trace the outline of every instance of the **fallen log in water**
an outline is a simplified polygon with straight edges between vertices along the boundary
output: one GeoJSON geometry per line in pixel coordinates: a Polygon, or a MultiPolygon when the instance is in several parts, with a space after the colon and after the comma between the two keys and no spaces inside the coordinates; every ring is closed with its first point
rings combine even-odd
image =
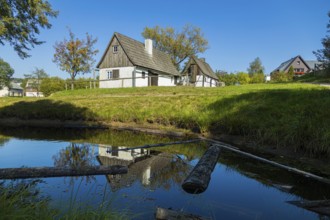
{"type": "Polygon", "coordinates": [[[220,147],[216,145],[211,145],[204,154],[189,175],[184,181],[182,185],[182,187],[186,192],[194,194],[198,194],[203,192],[207,189],[209,182],[211,178],[211,174],[217,162],[220,155],[220,147]]]}
{"type": "Polygon", "coordinates": [[[17,179],[30,178],[53,177],[76,176],[100,175],[106,175],[125,174],[128,172],[128,168],[124,166],[119,166],[104,166],[84,167],[78,168],[56,167],[42,167],[20,168],[6,168],[0,169],[0,179],[17,179]]]}
{"type": "Polygon", "coordinates": [[[288,201],[288,203],[292,204],[305,209],[318,213],[318,214],[330,216],[330,200],[318,200],[312,201],[304,200],[302,201],[288,201]]]}
{"type": "Polygon", "coordinates": [[[207,220],[211,218],[207,218],[192,214],[186,213],[180,212],[182,211],[177,211],[169,209],[162,208],[158,207],[156,213],[156,220],[167,220],[172,219],[170,220],[176,219],[193,220],[207,220]]]}

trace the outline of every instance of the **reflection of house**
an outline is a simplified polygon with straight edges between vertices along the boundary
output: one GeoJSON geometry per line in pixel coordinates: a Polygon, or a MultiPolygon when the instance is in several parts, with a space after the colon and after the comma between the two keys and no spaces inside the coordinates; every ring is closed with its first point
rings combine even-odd
{"type": "Polygon", "coordinates": [[[41,80],[35,79],[28,79],[28,80],[26,84],[25,91],[25,96],[30,97],[42,97],[44,96],[43,93],[38,90],[39,86],[40,88],[41,80]]]}
{"type": "Polygon", "coordinates": [[[292,66],[294,71],[294,74],[298,76],[307,73],[320,70],[322,69],[322,63],[317,61],[306,61],[300,56],[296,56],[284,62],[271,73],[271,74],[277,72],[288,72],[290,67],[292,66]]]}
{"type": "Polygon", "coordinates": [[[215,74],[209,64],[205,62],[205,58],[198,58],[194,56],[192,56],[189,60],[184,69],[182,72],[182,79],[183,85],[192,85],[198,87],[214,87],[218,85],[219,83],[218,77],[215,74]]]}
{"type": "Polygon", "coordinates": [[[4,88],[0,90],[0,97],[9,96],[23,96],[23,88],[19,85],[21,84],[14,82],[12,82],[11,81],[9,89],[8,87],[2,87],[4,88]]]}
{"type": "Polygon", "coordinates": [[[100,88],[136,87],[153,86],[175,86],[180,75],[176,68],[173,64],[169,55],[153,47],[153,43],[151,39],[146,39],[144,44],[140,42],[118,33],[114,33],[102,57],[97,66],[99,69],[100,88]]]}
{"type": "Polygon", "coordinates": [[[172,157],[169,155],[164,153],[160,153],[144,149],[134,149],[125,151],[120,150],[127,147],[101,146],[100,144],[99,149],[99,155],[97,158],[100,164],[108,166],[115,165],[121,165],[128,166],[128,173],[121,175],[108,175],[107,178],[110,184],[113,191],[117,190],[124,187],[128,187],[136,181],[140,181],[144,186],[149,186],[151,183],[151,177],[156,173],[162,170],[170,165],[172,161],[172,157]]]}

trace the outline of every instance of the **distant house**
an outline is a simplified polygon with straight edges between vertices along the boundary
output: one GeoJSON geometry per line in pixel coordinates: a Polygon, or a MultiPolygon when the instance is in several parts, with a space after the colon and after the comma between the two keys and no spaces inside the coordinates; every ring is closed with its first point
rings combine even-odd
{"type": "Polygon", "coordinates": [[[197,58],[196,56],[192,56],[187,63],[182,72],[182,81],[183,85],[190,85],[198,87],[215,87],[219,85],[219,81],[217,77],[208,63],[206,63],[205,58],[197,58]]]}
{"type": "Polygon", "coordinates": [[[271,73],[272,74],[276,72],[288,72],[288,71],[291,65],[293,67],[294,73],[297,76],[303,75],[310,72],[316,71],[322,69],[322,63],[317,61],[306,61],[300,56],[296,56],[284,62],[271,73]]]}
{"type": "Polygon", "coordinates": [[[151,86],[175,86],[179,80],[180,74],[173,64],[169,55],[153,47],[153,41],[147,38],[144,43],[142,43],[119,33],[114,33],[101,59],[97,65],[99,72],[100,88],[138,87],[151,86]]]}
{"type": "Polygon", "coordinates": [[[41,83],[41,80],[35,79],[28,79],[26,84],[25,91],[25,96],[28,97],[44,97],[43,93],[38,90],[39,87],[41,83]]]}
{"type": "Polygon", "coordinates": [[[11,96],[23,96],[23,89],[20,85],[19,83],[15,82],[11,82],[9,87],[3,87],[0,91],[0,97],[11,96]]]}

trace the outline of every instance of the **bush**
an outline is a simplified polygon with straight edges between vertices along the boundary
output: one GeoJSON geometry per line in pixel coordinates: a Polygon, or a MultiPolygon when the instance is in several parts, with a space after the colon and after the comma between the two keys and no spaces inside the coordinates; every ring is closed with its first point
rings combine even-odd
{"type": "Polygon", "coordinates": [[[238,74],[237,72],[236,79],[237,77],[237,82],[242,85],[247,84],[249,84],[251,79],[250,78],[248,73],[240,72],[238,74]]]}
{"type": "Polygon", "coordinates": [[[276,72],[272,74],[271,75],[271,81],[276,82],[287,82],[291,80],[292,80],[291,76],[288,74],[282,71],[277,71],[279,72],[276,72]]]}
{"type": "Polygon", "coordinates": [[[252,75],[251,80],[250,82],[253,83],[264,83],[265,79],[265,75],[262,73],[256,73],[252,75]]]}
{"type": "Polygon", "coordinates": [[[51,78],[46,78],[42,80],[40,87],[40,91],[43,92],[44,96],[48,96],[52,94],[53,93],[60,91],[65,90],[65,81],[62,79],[58,77],[49,77],[51,78]]]}
{"type": "Polygon", "coordinates": [[[225,74],[219,75],[219,81],[226,83],[224,84],[228,86],[229,85],[235,85],[235,84],[237,81],[237,75],[236,75],[232,73],[230,74],[225,74]]]}

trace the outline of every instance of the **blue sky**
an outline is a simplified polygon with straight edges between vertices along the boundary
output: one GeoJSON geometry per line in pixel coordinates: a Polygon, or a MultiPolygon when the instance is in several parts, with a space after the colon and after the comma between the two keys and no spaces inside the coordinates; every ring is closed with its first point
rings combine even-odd
{"type": "MultiPolygon", "coordinates": [[[[49,0],[54,9],[59,11],[59,16],[51,21],[53,28],[42,30],[39,39],[47,42],[32,49],[30,53],[33,57],[21,60],[10,46],[0,46],[0,57],[9,63],[15,70],[14,77],[20,77],[33,71],[35,67],[42,68],[51,76],[59,76],[63,78],[68,78],[69,74],[61,71],[52,61],[54,50],[53,46],[56,41],[62,41],[65,37],[68,38],[68,27],[80,38],[85,37],[86,31],[98,39],[95,47],[100,51],[96,57],[96,62],[98,62],[114,32],[116,31],[140,41],[144,40],[141,35],[144,27],[169,26],[180,29],[187,23],[201,28],[205,38],[209,41],[209,49],[199,57],[204,57],[214,70],[224,70],[229,72],[246,71],[249,65],[256,57],[260,57],[267,74],[276,68],[280,63],[300,54],[305,60],[316,60],[312,51],[322,48],[321,40],[326,34],[327,14],[330,9],[330,0],[198,0],[108,0],[73,0],[63,1],[49,0]]],[[[86,78],[92,75],[87,73],[86,78]]]]}

